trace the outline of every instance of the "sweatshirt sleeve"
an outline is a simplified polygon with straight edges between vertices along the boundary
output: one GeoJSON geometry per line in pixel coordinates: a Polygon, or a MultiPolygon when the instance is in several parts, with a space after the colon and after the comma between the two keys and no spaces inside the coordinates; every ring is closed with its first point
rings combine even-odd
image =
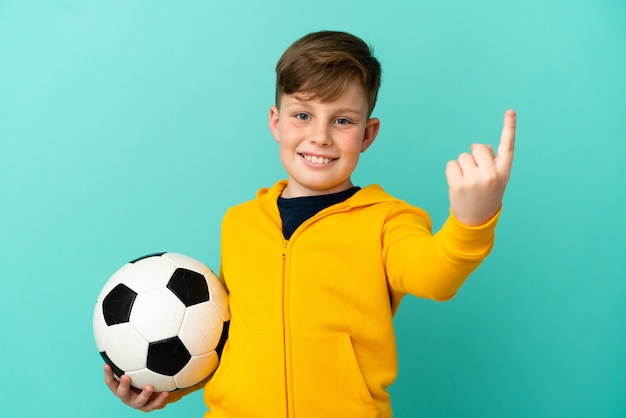
{"type": "Polygon", "coordinates": [[[171,403],[177,402],[185,396],[198,390],[203,389],[210,379],[212,375],[200,382],[190,387],[173,391],[169,393],[165,403],[160,409],[162,409],[166,406],[171,403]]]}
{"type": "Polygon", "coordinates": [[[385,267],[391,290],[397,296],[408,294],[444,302],[454,297],[467,278],[490,252],[494,243],[495,229],[501,209],[485,224],[478,226],[466,226],[456,219],[452,212],[438,233],[432,235],[430,219],[424,211],[407,205],[403,205],[390,213],[383,231],[383,254],[385,267]]]}

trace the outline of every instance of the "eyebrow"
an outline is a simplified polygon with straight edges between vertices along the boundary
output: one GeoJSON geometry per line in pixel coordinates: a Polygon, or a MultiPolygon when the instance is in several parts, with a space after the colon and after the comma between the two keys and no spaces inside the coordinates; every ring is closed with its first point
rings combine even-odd
{"type": "Polygon", "coordinates": [[[341,108],[343,109],[338,109],[337,108],[336,113],[344,114],[349,113],[360,115],[361,113],[361,112],[355,109],[345,108],[341,108]]]}
{"type": "MultiPolygon", "coordinates": [[[[289,97],[283,104],[283,106],[288,106],[290,105],[295,106],[305,105],[311,100],[306,100],[294,98],[295,97],[289,97]]],[[[335,109],[333,113],[344,114],[352,114],[359,115],[363,112],[353,108],[338,108],[340,109],[335,109]]]]}

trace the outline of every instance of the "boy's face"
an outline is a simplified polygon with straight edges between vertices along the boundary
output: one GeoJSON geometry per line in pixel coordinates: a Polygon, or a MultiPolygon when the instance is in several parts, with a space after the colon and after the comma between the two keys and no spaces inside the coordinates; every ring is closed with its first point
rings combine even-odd
{"type": "Polygon", "coordinates": [[[287,198],[335,193],[352,188],[351,175],[356,167],[361,152],[365,151],[373,142],[379,130],[380,122],[376,118],[368,119],[368,105],[364,91],[358,81],[353,80],[346,88],[339,98],[331,102],[322,102],[315,98],[308,99],[297,94],[283,95],[280,102],[280,111],[275,105],[270,108],[269,123],[270,129],[279,147],[281,161],[287,172],[288,184],[282,195],[287,198]]]}

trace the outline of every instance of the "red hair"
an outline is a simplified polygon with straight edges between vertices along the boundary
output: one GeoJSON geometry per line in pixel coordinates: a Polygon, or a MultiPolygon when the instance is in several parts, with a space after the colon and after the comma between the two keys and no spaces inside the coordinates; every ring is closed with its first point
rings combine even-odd
{"type": "Polygon", "coordinates": [[[368,102],[368,115],[372,115],[381,81],[381,67],[368,45],[358,37],[344,32],[322,31],[306,35],[295,42],[286,50],[279,60],[276,67],[276,105],[280,107],[280,97],[284,94],[292,94],[297,93],[324,101],[331,101],[338,98],[343,92],[349,82],[356,78],[364,89],[368,102]]]}

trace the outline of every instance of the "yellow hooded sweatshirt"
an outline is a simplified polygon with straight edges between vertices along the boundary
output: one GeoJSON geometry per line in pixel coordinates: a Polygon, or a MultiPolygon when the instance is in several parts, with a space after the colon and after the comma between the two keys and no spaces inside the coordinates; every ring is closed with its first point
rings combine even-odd
{"type": "Polygon", "coordinates": [[[397,375],[397,354],[392,318],[403,296],[407,294],[443,301],[453,297],[466,278],[491,250],[497,216],[481,227],[466,227],[451,216],[440,231],[433,236],[427,213],[393,197],[376,185],[365,187],[343,202],[324,209],[301,225],[288,241],[283,238],[277,199],[287,183],[282,181],[267,189],[261,189],[255,199],[229,209],[222,223],[221,276],[228,289],[231,317],[229,336],[217,371],[205,387],[205,400],[210,409],[206,418],[283,418],[334,418],[371,417],[388,418],[392,416],[390,399],[387,389],[397,375]]]}

